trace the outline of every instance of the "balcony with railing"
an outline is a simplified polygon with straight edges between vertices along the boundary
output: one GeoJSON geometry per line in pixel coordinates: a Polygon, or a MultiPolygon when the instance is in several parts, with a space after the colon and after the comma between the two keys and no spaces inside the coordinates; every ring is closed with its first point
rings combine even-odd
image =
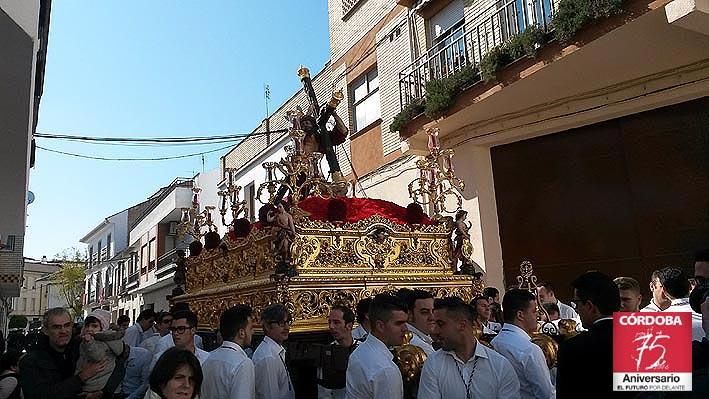
{"type": "Polygon", "coordinates": [[[140,277],[140,272],[136,272],[129,275],[127,281],[126,286],[126,290],[129,290],[138,286],[139,281],[140,277]]]}
{"type": "Polygon", "coordinates": [[[413,62],[401,71],[399,75],[400,101],[402,107],[425,96],[425,85],[429,81],[448,77],[468,66],[478,66],[485,55],[492,49],[507,42],[511,37],[522,32],[529,27],[535,25],[547,32],[551,30],[550,22],[558,0],[507,0],[503,2],[495,2],[465,21],[462,26],[444,37],[435,39],[435,44],[413,62]]]}

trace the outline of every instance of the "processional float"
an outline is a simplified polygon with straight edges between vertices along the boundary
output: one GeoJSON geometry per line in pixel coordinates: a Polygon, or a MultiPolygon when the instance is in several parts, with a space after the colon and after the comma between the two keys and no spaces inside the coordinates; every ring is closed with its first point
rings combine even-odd
{"type": "MultiPolygon", "coordinates": [[[[467,302],[481,293],[483,286],[482,273],[472,260],[473,249],[462,205],[464,182],[455,175],[452,149],[441,149],[437,128],[427,128],[429,154],[417,162],[418,176],[407,186],[412,202],[407,208],[382,200],[346,196],[350,185],[342,175],[334,147],[347,141],[348,129],[335,111],[343,98],[341,90],[334,92],[328,102],[321,106],[316,97],[308,69],[303,67],[297,71],[308,99],[307,111],[298,108],[287,113],[290,143],[286,148],[286,156],[278,162],[264,162],[266,180],[256,189],[256,197],[263,205],[256,215],[247,215],[246,201],[239,196],[243,188],[235,183],[235,169],[225,169],[224,189],[219,192],[221,221],[229,230],[218,245],[206,246],[201,253],[178,258],[172,302],[187,302],[197,315],[202,329],[217,329],[221,312],[236,304],[249,304],[257,315],[271,303],[283,303],[293,316],[292,333],[314,333],[327,331],[327,316],[332,305],[344,305],[354,309],[358,301],[367,297],[404,288],[429,290],[435,297],[458,296],[467,302]],[[324,157],[329,168],[328,177],[322,171],[321,164],[324,157]],[[230,211],[232,222],[228,223],[226,216],[230,211]]],[[[215,206],[200,207],[199,188],[195,188],[192,207],[184,209],[178,232],[198,240],[217,231],[212,215],[215,206]]],[[[416,347],[405,345],[394,351],[407,383],[411,385],[417,380],[425,355],[416,347]]],[[[530,282],[529,276],[519,282],[530,282]]]]}

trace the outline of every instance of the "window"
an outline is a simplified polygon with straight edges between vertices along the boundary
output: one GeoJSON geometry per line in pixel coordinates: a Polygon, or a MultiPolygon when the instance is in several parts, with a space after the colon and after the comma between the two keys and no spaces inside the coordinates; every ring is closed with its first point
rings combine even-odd
{"type": "Polygon", "coordinates": [[[356,80],[351,87],[351,92],[353,93],[354,115],[354,129],[356,133],[381,118],[380,107],[378,73],[377,69],[373,69],[356,80]]]}
{"type": "Polygon", "coordinates": [[[93,246],[90,246],[89,249],[89,266],[90,268],[93,264],[93,258],[94,250],[93,246]]]}
{"type": "Polygon", "coordinates": [[[2,235],[0,235],[0,251],[3,251],[10,252],[14,251],[15,243],[15,236],[13,235],[8,235],[5,239],[3,243],[2,239],[2,235]]]}
{"type": "Polygon", "coordinates": [[[149,241],[149,269],[154,269],[156,265],[157,251],[157,242],[155,238],[154,238],[149,241]]]}
{"type": "Polygon", "coordinates": [[[146,244],[141,247],[140,261],[141,267],[141,274],[142,274],[146,273],[148,265],[149,260],[148,259],[148,245],[146,244]]]}
{"type": "Polygon", "coordinates": [[[349,13],[363,0],[343,0],[342,3],[342,9],[343,19],[349,15],[349,13]]]}
{"type": "Polygon", "coordinates": [[[107,237],[106,244],[106,258],[109,259],[110,259],[112,254],[111,251],[112,239],[112,235],[109,233],[107,237]]]}
{"type": "Polygon", "coordinates": [[[102,250],[102,241],[100,240],[98,241],[97,252],[98,259],[97,263],[101,263],[103,259],[102,258],[101,254],[102,250]]]}
{"type": "Polygon", "coordinates": [[[27,311],[27,298],[22,298],[22,311],[27,311]]]}
{"type": "Polygon", "coordinates": [[[251,182],[250,184],[246,186],[245,194],[247,203],[247,210],[248,214],[247,216],[252,223],[256,221],[257,212],[255,202],[255,182],[251,182]]]}
{"type": "Polygon", "coordinates": [[[35,298],[31,298],[31,311],[34,312],[36,311],[36,300],[35,298]]]}

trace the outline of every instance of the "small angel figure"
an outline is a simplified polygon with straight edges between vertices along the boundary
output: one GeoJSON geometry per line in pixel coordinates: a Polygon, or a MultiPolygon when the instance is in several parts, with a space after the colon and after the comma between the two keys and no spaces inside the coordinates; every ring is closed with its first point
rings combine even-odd
{"type": "Polygon", "coordinates": [[[464,265],[470,261],[468,252],[470,248],[465,247],[471,246],[470,241],[470,236],[469,231],[472,225],[470,222],[466,223],[467,211],[460,209],[455,216],[454,249],[453,254],[452,265],[455,273],[457,270],[458,261],[462,260],[464,265]]]}
{"type": "Polygon", "coordinates": [[[277,254],[280,255],[282,261],[290,262],[291,258],[290,248],[295,236],[296,231],[295,230],[293,217],[286,210],[283,203],[280,201],[274,210],[269,211],[267,218],[268,221],[276,232],[276,240],[275,245],[277,254]]]}

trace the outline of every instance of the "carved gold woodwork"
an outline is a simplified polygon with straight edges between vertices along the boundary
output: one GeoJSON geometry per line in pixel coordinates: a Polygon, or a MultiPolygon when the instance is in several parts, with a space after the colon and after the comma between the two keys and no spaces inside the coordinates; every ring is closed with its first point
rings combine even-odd
{"type": "Polygon", "coordinates": [[[454,275],[450,265],[451,252],[449,239],[452,227],[450,223],[416,226],[397,224],[381,216],[375,216],[353,223],[341,223],[337,224],[309,219],[303,210],[292,208],[297,235],[292,244],[293,264],[298,274],[294,277],[273,279],[277,264],[274,259],[273,235],[268,227],[253,230],[247,237],[234,240],[226,240],[226,249],[205,250],[200,255],[187,260],[186,294],[172,300],[188,302],[199,318],[201,328],[218,328],[219,315],[227,308],[239,303],[250,304],[257,314],[272,302],[284,303],[290,310],[294,319],[293,332],[323,331],[327,329],[327,316],[333,304],[343,304],[353,308],[360,299],[404,287],[430,290],[436,297],[456,295],[467,301],[482,291],[483,281],[470,276],[454,275]]]}

